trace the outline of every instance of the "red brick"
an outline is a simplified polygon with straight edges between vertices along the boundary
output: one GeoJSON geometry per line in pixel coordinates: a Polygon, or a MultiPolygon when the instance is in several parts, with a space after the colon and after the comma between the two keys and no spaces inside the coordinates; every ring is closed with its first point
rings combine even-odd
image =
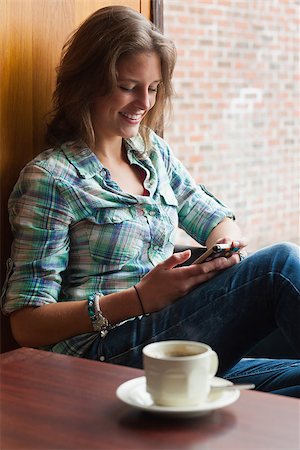
{"type": "MultiPolygon", "coordinates": [[[[273,0],[269,3],[263,0],[185,0],[167,0],[164,4],[164,32],[173,39],[178,49],[178,63],[174,76],[176,94],[172,119],[166,127],[164,136],[173,149],[199,183],[206,183],[211,190],[234,209],[237,217],[250,241],[250,250],[284,239],[299,243],[299,158],[299,84],[300,78],[298,60],[300,42],[298,33],[300,10],[298,3],[285,0],[273,0]],[[229,178],[228,173],[232,172],[234,176],[229,178]]],[[[180,231],[178,241],[192,242],[180,231]]]]}

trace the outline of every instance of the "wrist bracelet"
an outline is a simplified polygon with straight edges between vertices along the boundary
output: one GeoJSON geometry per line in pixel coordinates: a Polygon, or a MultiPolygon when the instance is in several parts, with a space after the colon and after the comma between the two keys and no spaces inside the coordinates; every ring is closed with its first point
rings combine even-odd
{"type": "Polygon", "coordinates": [[[137,287],[135,285],[133,286],[136,292],[142,311],[142,314],[145,315],[146,315],[143,305],[141,298],[138,291],[137,287]]]}
{"type": "Polygon", "coordinates": [[[87,301],[88,309],[88,314],[92,323],[93,329],[95,332],[99,332],[101,337],[104,338],[107,334],[113,327],[108,320],[103,314],[100,307],[100,299],[102,295],[100,293],[96,293],[89,296],[87,301]]]}

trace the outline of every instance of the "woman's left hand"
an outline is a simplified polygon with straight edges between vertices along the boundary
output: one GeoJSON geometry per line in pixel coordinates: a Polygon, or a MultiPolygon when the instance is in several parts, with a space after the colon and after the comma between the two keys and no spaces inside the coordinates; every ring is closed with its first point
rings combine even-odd
{"type": "Polygon", "coordinates": [[[230,255],[229,257],[232,262],[237,263],[243,260],[247,256],[247,252],[245,249],[247,245],[247,241],[245,238],[241,238],[237,240],[229,236],[225,236],[225,237],[219,239],[214,243],[217,244],[228,244],[228,246],[234,249],[238,248],[238,250],[237,251],[233,250],[231,257],[230,255]]]}
{"type": "Polygon", "coordinates": [[[230,247],[238,247],[239,251],[234,253],[230,257],[230,261],[234,264],[239,262],[247,256],[247,253],[245,249],[248,243],[247,239],[244,237],[240,228],[236,221],[229,218],[226,218],[216,226],[211,232],[206,242],[206,245],[208,248],[216,244],[220,243],[224,243],[229,244],[230,247]]]}

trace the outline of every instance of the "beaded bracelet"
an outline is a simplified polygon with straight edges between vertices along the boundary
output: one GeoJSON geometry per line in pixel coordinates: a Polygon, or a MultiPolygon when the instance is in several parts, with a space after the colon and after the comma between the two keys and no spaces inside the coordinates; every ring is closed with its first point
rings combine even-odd
{"type": "Polygon", "coordinates": [[[88,314],[92,323],[93,329],[95,332],[99,332],[101,337],[104,338],[107,334],[113,327],[108,320],[103,314],[100,307],[100,299],[102,295],[98,293],[96,293],[89,296],[87,302],[88,310],[88,314]]]}

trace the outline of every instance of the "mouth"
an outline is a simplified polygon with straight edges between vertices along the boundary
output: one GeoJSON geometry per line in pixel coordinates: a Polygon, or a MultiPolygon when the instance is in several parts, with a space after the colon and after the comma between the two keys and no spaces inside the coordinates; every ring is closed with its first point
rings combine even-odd
{"type": "Polygon", "coordinates": [[[120,115],[124,118],[129,122],[133,124],[137,124],[138,123],[142,120],[143,114],[131,114],[123,112],[120,112],[120,115]]]}

